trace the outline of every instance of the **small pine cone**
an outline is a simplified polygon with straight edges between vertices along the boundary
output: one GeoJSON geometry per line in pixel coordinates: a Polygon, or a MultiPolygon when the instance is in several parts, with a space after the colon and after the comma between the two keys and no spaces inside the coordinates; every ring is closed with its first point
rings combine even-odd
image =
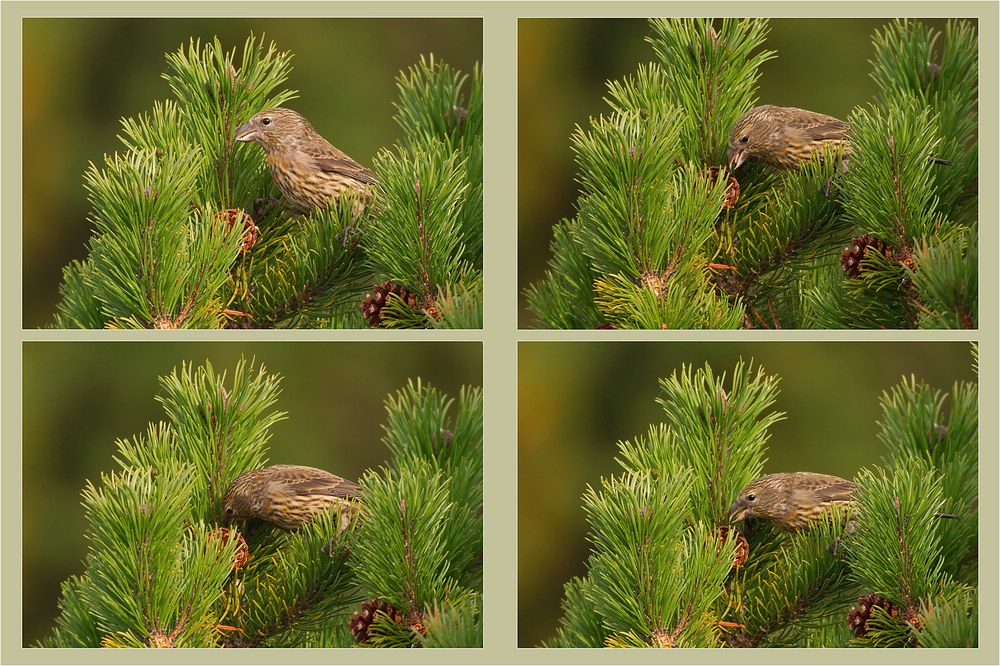
{"type": "Polygon", "coordinates": [[[419,613],[415,613],[409,620],[407,623],[410,629],[421,634],[421,635],[426,636],[428,630],[424,623],[423,615],[419,613]]]}
{"type": "MultiPolygon", "coordinates": [[[[237,532],[236,536],[238,540],[238,544],[232,569],[237,569],[243,566],[250,558],[250,554],[248,545],[242,534],[237,532]]],[[[225,526],[212,531],[209,535],[210,539],[219,539],[223,545],[227,543],[232,536],[231,530],[225,526]]]]}
{"type": "Polygon", "coordinates": [[[147,640],[148,647],[157,648],[173,648],[174,644],[173,637],[160,630],[153,630],[150,634],[147,640]]]}
{"type": "Polygon", "coordinates": [[[154,318],[153,327],[154,329],[163,330],[174,329],[178,328],[176,321],[170,317],[159,316],[154,318]]]}
{"type": "Polygon", "coordinates": [[[246,253],[254,246],[257,241],[259,233],[259,229],[251,216],[241,209],[226,209],[221,211],[216,215],[216,219],[225,222],[228,228],[232,228],[237,223],[241,224],[244,228],[243,243],[241,247],[241,252],[246,253]]]}
{"type": "Polygon", "coordinates": [[[861,263],[872,247],[889,259],[893,256],[893,249],[882,240],[874,238],[866,233],[861,236],[854,238],[850,247],[845,248],[841,255],[840,262],[845,272],[849,278],[857,278],[862,269],[861,263]]]}
{"type": "Polygon", "coordinates": [[[417,295],[400,285],[396,284],[390,280],[378,285],[373,286],[374,296],[370,291],[361,305],[361,311],[370,327],[378,327],[382,322],[382,310],[387,303],[390,296],[395,296],[401,299],[411,308],[417,305],[417,295]]]}
{"type": "Polygon", "coordinates": [[[666,288],[666,282],[667,276],[649,273],[644,273],[641,281],[640,286],[644,286],[656,296],[660,297],[666,288]]]}
{"type": "Polygon", "coordinates": [[[852,607],[847,616],[848,625],[857,637],[864,637],[867,633],[867,623],[871,617],[875,607],[881,608],[892,617],[899,617],[898,608],[890,601],[880,596],[876,593],[871,593],[858,599],[857,605],[852,607]]]}
{"type": "MultiPolygon", "coordinates": [[[[749,556],[749,545],[747,540],[742,533],[737,532],[736,539],[736,548],[734,558],[733,567],[737,568],[743,565],[749,556]]],[[[718,531],[717,535],[720,546],[724,544],[730,528],[726,525],[718,526],[718,531]]]]}
{"type": "Polygon", "coordinates": [[[740,193],[740,188],[739,183],[734,176],[730,175],[728,178],[727,195],[723,205],[724,208],[730,208],[735,204],[739,197],[740,193]]]}
{"type": "Polygon", "coordinates": [[[355,612],[349,622],[351,632],[357,642],[363,644],[369,641],[369,629],[379,613],[386,615],[395,623],[401,624],[403,619],[402,612],[376,597],[362,603],[360,612],[355,612]]]}
{"type": "MultiPolygon", "coordinates": [[[[727,183],[726,198],[723,204],[723,208],[731,208],[739,198],[740,192],[739,182],[732,174],[727,172],[727,183]]],[[[702,176],[708,180],[714,185],[718,180],[722,169],[718,166],[712,166],[702,172],[702,176]]]]}
{"type": "Polygon", "coordinates": [[[674,637],[668,631],[660,630],[651,634],[648,638],[648,640],[651,646],[659,648],[672,648],[676,647],[676,642],[674,637]]]}

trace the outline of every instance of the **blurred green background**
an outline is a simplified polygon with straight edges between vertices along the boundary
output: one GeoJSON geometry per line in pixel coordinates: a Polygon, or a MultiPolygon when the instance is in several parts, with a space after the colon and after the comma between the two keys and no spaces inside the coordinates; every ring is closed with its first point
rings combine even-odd
{"type": "Polygon", "coordinates": [[[23,326],[36,328],[51,323],[56,306],[62,268],[72,259],[83,259],[91,228],[82,177],[89,161],[101,166],[105,155],[119,150],[120,119],[151,111],[154,102],[172,96],[161,74],[167,70],[164,55],[198,38],[204,43],[218,36],[225,49],[240,52],[250,33],[294,54],[287,88],[299,91],[299,97],[287,105],[305,115],[322,135],[359,162],[369,165],[380,148],[392,146],[403,135],[393,119],[397,74],[418,62],[421,54],[432,54],[468,75],[476,62],[482,62],[482,21],[478,19],[237,19],[26,19],[22,22],[23,256],[23,326]]]}
{"type": "Polygon", "coordinates": [[[462,385],[482,387],[482,358],[480,342],[382,343],[322,342],[250,342],[228,343],[196,342],[31,342],[23,344],[22,537],[23,573],[23,645],[29,646],[49,632],[56,617],[60,583],[72,574],[81,574],[87,546],[81,492],[87,479],[98,483],[101,473],[119,468],[112,460],[118,439],[128,439],[167,417],[154,397],[160,393],[159,377],[181,369],[182,361],[199,366],[210,360],[217,373],[227,371],[227,387],[240,357],[252,359],[283,378],[276,408],[289,414],[271,430],[269,462],[313,465],[354,480],[387,460],[388,452],[381,441],[385,399],[418,378],[456,399],[462,385]]]}
{"type": "Polygon", "coordinates": [[[876,438],[881,413],[878,397],[910,374],[947,394],[956,380],[975,380],[969,343],[941,342],[787,342],[747,343],[713,342],[598,342],[521,342],[518,349],[518,646],[530,647],[553,635],[560,617],[563,586],[572,576],[585,574],[585,561],[589,551],[581,497],[587,485],[598,485],[600,478],[621,471],[614,461],[618,442],[647,434],[649,425],[663,422],[663,410],[654,400],[661,395],[658,381],[689,363],[700,369],[707,361],[716,375],[725,372],[730,386],[733,369],[740,358],[761,365],[766,373],[780,376],[778,400],[772,409],[785,412],[787,417],[771,429],[764,472],[813,471],[851,478],[860,468],[880,463],[885,449],[876,438]]]}
{"type": "MultiPolygon", "coordinates": [[[[650,32],[646,19],[519,19],[518,24],[518,232],[519,326],[525,328],[540,326],[523,299],[523,288],[542,277],[550,255],[551,227],[564,218],[573,217],[578,188],[569,138],[576,124],[588,129],[590,117],[609,112],[604,99],[607,82],[636,72],[639,63],[653,62],[655,55],[644,39],[650,32]]],[[[777,57],[764,64],[759,82],[759,103],[802,107],[845,119],[855,106],[872,102],[878,89],[870,76],[870,60],[875,56],[870,37],[889,19],[772,19],[765,48],[777,52],[777,57]]],[[[924,23],[943,31],[945,19],[920,19],[924,23]]]]}

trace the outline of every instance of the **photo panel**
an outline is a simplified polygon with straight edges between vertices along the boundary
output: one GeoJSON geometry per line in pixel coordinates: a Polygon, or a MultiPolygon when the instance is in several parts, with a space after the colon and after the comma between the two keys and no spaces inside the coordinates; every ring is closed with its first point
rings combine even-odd
{"type": "Polygon", "coordinates": [[[975,18],[747,18],[523,18],[518,21],[518,267],[521,328],[590,329],[978,329],[979,23],[975,18]]]}
{"type": "Polygon", "coordinates": [[[977,647],[979,611],[978,348],[965,342],[521,342],[518,357],[518,647],[554,647],[977,647]]]}
{"type": "Polygon", "coordinates": [[[482,328],[483,209],[482,20],[478,18],[24,18],[23,22],[22,131],[25,150],[23,164],[23,326],[30,328],[482,328]]]}
{"type": "Polygon", "coordinates": [[[480,343],[240,342],[28,342],[23,344],[22,647],[57,647],[482,647],[483,447],[482,348],[480,343]]]}

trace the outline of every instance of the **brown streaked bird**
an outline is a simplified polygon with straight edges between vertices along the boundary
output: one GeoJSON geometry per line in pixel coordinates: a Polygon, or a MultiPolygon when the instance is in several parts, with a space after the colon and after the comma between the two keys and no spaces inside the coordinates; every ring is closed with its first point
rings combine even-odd
{"type": "MultiPolygon", "coordinates": [[[[734,171],[749,158],[757,158],[779,170],[794,170],[817,155],[821,155],[825,146],[842,146],[840,165],[842,171],[846,171],[850,158],[851,145],[850,136],[850,124],[831,116],[798,108],[763,105],[751,109],[738,119],[729,135],[727,160],[730,170],[734,171]]],[[[929,160],[936,164],[951,165],[951,161],[931,156],[929,160]]]]}
{"type": "Polygon", "coordinates": [[[245,472],[237,477],[228,488],[223,499],[223,524],[260,520],[286,530],[295,529],[311,521],[314,515],[332,505],[338,505],[344,509],[341,519],[341,531],[349,525],[355,502],[360,494],[360,488],[356,483],[317,468],[297,465],[274,465],[267,468],[245,472]]]}
{"type": "Polygon", "coordinates": [[[780,170],[796,169],[815,155],[821,153],[824,146],[843,145],[845,162],[849,153],[850,143],[849,136],[850,124],[834,117],[798,108],[763,105],[749,110],[737,120],[729,135],[727,161],[733,172],[749,158],[757,158],[780,170]]]}
{"type": "Polygon", "coordinates": [[[791,531],[802,529],[820,520],[835,506],[848,507],[853,501],[853,496],[856,486],[853,482],[835,476],[808,472],[770,474],[757,478],[739,492],[737,498],[729,508],[729,521],[739,521],[745,519],[759,519],[791,531]]]}
{"type": "Polygon", "coordinates": [[[298,214],[307,214],[328,204],[349,188],[358,190],[367,197],[375,182],[372,172],[335,147],[319,134],[303,116],[289,109],[277,107],[259,112],[235,131],[234,139],[241,142],[254,141],[264,148],[272,179],[284,195],[289,209],[298,214]]]}

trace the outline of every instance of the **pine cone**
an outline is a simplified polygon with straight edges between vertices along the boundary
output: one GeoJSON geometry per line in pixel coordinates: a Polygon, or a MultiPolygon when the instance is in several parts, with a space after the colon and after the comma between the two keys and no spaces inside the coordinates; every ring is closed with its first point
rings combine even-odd
{"type": "Polygon", "coordinates": [[[858,605],[852,607],[847,616],[848,625],[857,637],[864,637],[867,633],[867,623],[871,616],[875,607],[879,607],[892,617],[899,617],[899,610],[892,602],[880,596],[876,593],[871,593],[858,599],[858,605]]]}
{"type": "MultiPolygon", "coordinates": [[[[741,567],[749,557],[749,545],[747,540],[742,533],[737,532],[736,539],[736,548],[734,557],[733,568],[741,567]]],[[[727,525],[718,526],[718,539],[720,546],[725,543],[730,527],[727,525]]]]}
{"type": "Polygon", "coordinates": [[[418,295],[397,284],[390,280],[373,287],[374,296],[369,292],[361,305],[361,311],[369,327],[378,327],[382,322],[382,310],[387,303],[390,296],[394,295],[402,300],[409,307],[416,307],[418,295]]]}
{"type": "Polygon", "coordinates": [[[667,276],[648,272],[643,274],[640,286],[644,286],[656,296],[660,298],[667,286],[667,276]]]}
{"type": "Polygon", "coordinates": [[[893,249],[882,240],[874,238],[866,233],[861,236],[852,239],[852,245],[844,249],[840,259],[843,269],[849,278],[857,278],[862,269],[861,263],[872,247],[889,259],[893,257],[893,249]]]}
{"type": "MultiPolygon", "coordinates": [[[[730,208],[735,204],[739,197],[740,193],[740,188],[738,180],[732,174],[728,174],[727,179],[726,199],[723,204],[723,208],[730,208]]],[[[720,166],[712,166],[702,172],[702,176],[714,184],[718,181],[721,171],[720,166]]]]}
{"type": "Polygon", "coordinates": [[[228,228],[232,228],[237,223],[242,224],[244,228],[243,243],[240,250],[244,253],[248,252],[256,244],[259,234],[259,230],[251,216],[241,209],[225,209],[216,214],[216,219],[225,222],[228,228]]]}
{"type": "Polygon", "coordinates": [[[661,630],[653,633],[648,637],[649,644],[653,647],[662,648],[673,648],[677,646],[674,637],[669,632],[661,630]]]}
{"type": "Polygon", "coordinates": [[[375,620],[378,613],[382,613],[398,624],[402,623],[403,616],[402,612],[376,597],[361,604],[361,612],[355,612],[349,622],[350,629],[357,642],[363,644],[368,642],[370,627],[375,620]]]}
{"type": "MultiPolygon", "coordinates": [[[[237,532],[235,537],[239,540],[232,569],[237,569],[243,566],[250,558],[250,554],[248,545],[242,534],[237,532]]],[[[212,539],[219,539],[223,545],[227,543],[233,537],[230,528],[222,527],[212,531],[208,536],[212,539]]]]}
{"type": "Polygon", "coordinates": [[[153,630],[150,634],[145,643],[150,647],[157,648],[174,648],[174,637],[165,633],[161,630],[153,630]]]}

